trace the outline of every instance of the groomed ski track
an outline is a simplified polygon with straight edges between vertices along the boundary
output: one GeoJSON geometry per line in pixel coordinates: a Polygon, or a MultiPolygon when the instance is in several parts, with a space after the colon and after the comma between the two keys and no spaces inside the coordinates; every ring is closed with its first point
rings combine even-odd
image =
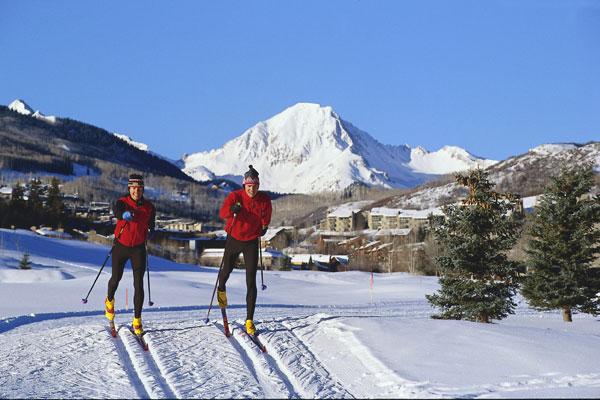
{"type": "MultiPolygon", "coordinates": [[[[50,315],[24,316],[3,321],[1,340],[4,348],[11,347],[10,356],[0,360],[0,370],[20,370],[18,374],[0,377],[0,397],[28,396],[33,397],[113,397],[152,398],[348,398],[362,397],[365,393],[353,394],[326,366],[305,340],[336,316],[316,312],[310,307],[294,310],[294,317],[281,317],[290,312],[284,308],[266,307],[260,310],[267,318],[257,321],[261,339],[269,351],[264,354],[241,330],[244,307],[236,307],[230,322],[232,335],[229,339],[223,334],[222,323],[214,319],[207,325],[201,318],[202,310],[187,309],[154,310],[145,314],[145,336],[150,349],[146,353],[129,330],[125,322],[129,322],[130,314],[117,312],[118,338],[112,338],[102,315],[55,314],[50,315]],[[18,385],[21,380],[36,380],[39,384],[18,385]],[[21,387],[35,387],[35,392],[23,393],[21,387]],[[61,364],[60,373],[56,373],[55,363],[61,364]],[[40,346],[43,351],[26,351],[40,346]],[[43,354],[48,358],[44,362],[40,359],[43,354]],[[24,371],[23,365],[32,366],[24,371]]],[[[342,308],[339,313],[359,317],[362,311],[342,308]]]]}
{"type": "MultiPolygon", "coordinates": [[[[411,320],[429,319],[430,308],[422,302],[392,302],[374,307],[364,305],[331,307],[269,305],[260,307],[257,312],[262,318],[256,320],[260,335],[269,352],[263,353],[241,331],[246,308],[238,305],[230,308],[232,335],[229,339],[223,334],[221,321],[215,317],[209,324],[204,323],[205,307],[173,307],[148,311],[143,315],[149,352],[144,351],[127,327],[132,314],[117,311],[118,338],[111,337],[102,313],[98,312],[28,315],[0,320],[0,347],[7,350],[0,360],[0,370],[7,372],[0,375],[0,397],[126,398],[362,398],[485,397],[490,394],[511,392],[527,394],[527,390],[561,390],[566,387],[579,386],[600,387],[600,372],[581,375],[541,375],[466,387],[436,386],[429,382],[412,380],[406,372],[391,369],[372,353],[368,345],[360,341],[349,321],[355,320],[392,318],[411,320]]],[[[528,310],[520,309],[519,313],[528,314],[528,310]]]]}

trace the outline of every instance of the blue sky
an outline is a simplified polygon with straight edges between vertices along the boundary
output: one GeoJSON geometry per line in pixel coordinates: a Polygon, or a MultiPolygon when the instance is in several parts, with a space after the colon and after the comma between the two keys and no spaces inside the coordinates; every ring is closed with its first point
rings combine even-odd
{"type": "Polygon", "coordinates": [[[332,106],[341,116],[385,144],[421,145],[432,151],[446,144],[462,146],[476,155],[499,159],[526,152],[528,148],[547,142],[583,142],[600,139],[600,2],[594,1],[280,1],[236,2],[226,1],[118,2],[82,1],[0,1],[0,105],[20,97],[42,112],[84,121],[147,143],[153,151],[170,157],[219,147],[259,121],[264,120],[298,102],[313,102],[332,106]]]}

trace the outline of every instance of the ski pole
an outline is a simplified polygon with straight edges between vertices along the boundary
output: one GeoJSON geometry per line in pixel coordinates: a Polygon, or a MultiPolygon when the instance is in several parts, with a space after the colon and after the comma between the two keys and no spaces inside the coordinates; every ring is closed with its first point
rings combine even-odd
{"type": "MultiPolygon", "coordinates": [[[[224,253],[223,255],[215,283],[210,303],[205,321],[205,323],[209,323],[209,316],[214,300],[214,298],[216,291],[220,275],[224,262],[224,253]]],[[[227,240],[226,238],[226,242],[225,247],[227,244],[227,240]]]]}
{"type": "Polygon", "coordinates": [[[147,241],[146,242],[146,258],[147,278],[148,287],[149,297],[148,305],[153,307],[154,303],[151,300],[150,277],[149,258],[148,252],[148,248],[147,241]]]}
{"type": "Polygon", "coordinates": [[[115,242],[111,248],[102,265],[91,287],[86,296],[86,297],[81,299],[82,303],[86,304],[88,302],[88,298],[98,279],[106,263],[111,255],[114,248],[124,229],[127,224],[127,220],[119,232],[115,240],[115,242]]]}
{"type": "Polygon", "coordinates": [[[262,252],[261,240],[259,238],[259,249],[261,265],[261,287],[263,291],[267,289],[267,287],[264,283],[264,279],[263,275],[264,267],[263,261],[262,252]]]}
{"type": "MultiPolygon", "coordinates": [[[[222,258],[217,276],[214,287],[210,303],[205,321],[205,323],[209,323],[209,316],[214,300],[214,298],[219,280],[220,274],[222,270],[224,263],[225,250],[224,248],[224,253],[222,258]]],[[[234,214],[231,227],[230,228],[230,232],[233,228],[233,226],[235,222],[236,216],[238,214],[234,214]]],[[[226,238],[225,247],[226,248],[230,234],[228,233],[226,238]]]]}

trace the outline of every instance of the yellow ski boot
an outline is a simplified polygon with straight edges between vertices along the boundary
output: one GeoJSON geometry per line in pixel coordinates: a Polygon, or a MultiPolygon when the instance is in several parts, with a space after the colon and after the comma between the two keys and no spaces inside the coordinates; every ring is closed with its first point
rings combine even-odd
{"type": "Polygon", "coordinates": [[[217,291],[217,295],[218,303],[220,308],[224,308],[227,307],[227,296],[225,291],[221,291],[219,290],[217,291]]]}
{"type": "Polygon", "coordinates": [[[140,318],[136,318],[134,317],[132,326],[133,326],[134,333],[139,336],[140,336],[144,333],[142,325],[141,316],[140,318]]]}
{"type": "Polygon", "coordinates": [[[256,332],[254,324],[252,320],[248,319],[245,323],[246,331],[247,334],[253,336],[254,336],[256,332]]]}
{"type": "Polygon", "coordinates": [[[105,315],[108,320],[112,322],[113,321],[115,316],[114,307],[114,299],[111,301],[108,300],[108,298],[105,298],[105,315]]]}

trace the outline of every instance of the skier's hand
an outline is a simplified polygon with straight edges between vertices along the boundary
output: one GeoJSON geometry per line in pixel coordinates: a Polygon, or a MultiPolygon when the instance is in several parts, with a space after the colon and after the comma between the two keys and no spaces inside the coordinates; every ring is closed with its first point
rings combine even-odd
{"type": "Polygon", "coordinates": [[[240,202],[238,202],[236,203],[230,207],[230,209],[231,213],[236,214],[238,214],[241,210],[242,208],[240,202]]]}
{"type": "Polygon", "coordinates": [[[152,240],[156,235],[156,230],[154,229],[150,229],[148,235],[148,240],[152,240]]]}
{"type": "Polygon", "coordinates": [[[126,211],[122,214],[122,218],[127,221],[132,221],[133,219],[133,212],[127,211],[126,211]]]}
{"type": "Polygon", "coordinates": [[[261,237],[265,235],[266,234],[268,230],[268,226],[262,226],[261,231],[261,237]]]}

